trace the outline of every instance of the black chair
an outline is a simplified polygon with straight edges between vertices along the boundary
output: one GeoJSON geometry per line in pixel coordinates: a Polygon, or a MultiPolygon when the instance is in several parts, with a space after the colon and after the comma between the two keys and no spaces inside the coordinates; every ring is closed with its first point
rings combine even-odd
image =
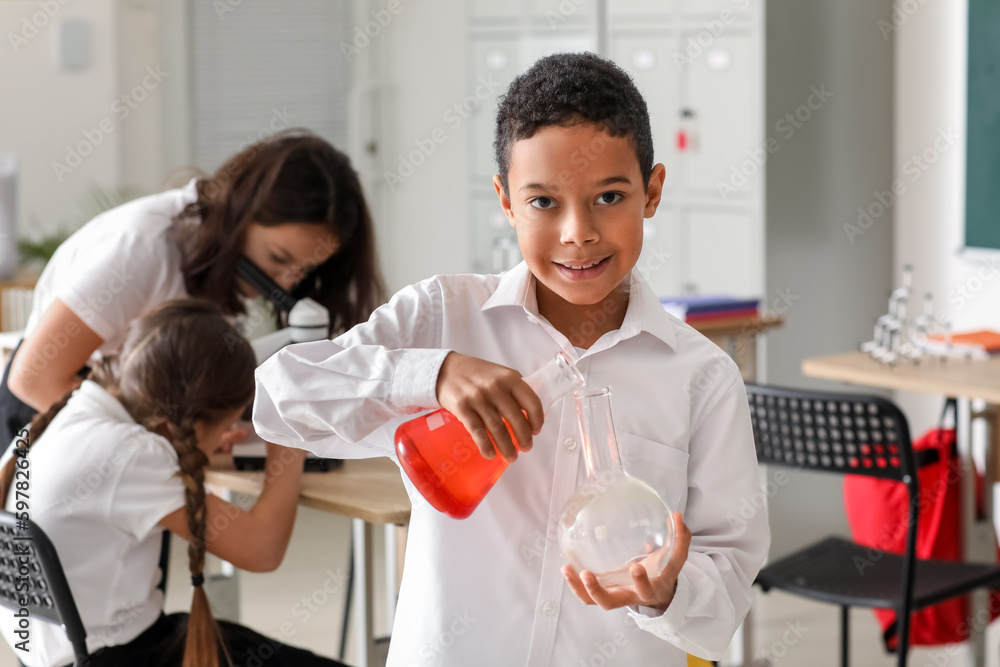
{"type": "Polygon", "coordinates": [[[919,511],[918,464],[912,446],[905,416],[892,402],[878,397],[748,385],[747,389],[758,462],[812,471],[870,476],[904,482],[908,490],[909,502],[905,554],[884,554],[876,560],[870,558],[871,548],[839,537],[829,537],[766,566],[755,579],[765,592],[773,588],[841,606],[841,665],[849,665],[848,610],[853,606],[896,610],[898,621],[898,666],[905,667],[909,645],[909,613],[980,588],[1000,586],[1000,567],[992,564],[950,562],[916,559],[915,552],[919,511]],[[856,563],[866,563],[862,574],[856,563]]]}
{"type": "Polygon", "coordinates": [[[40,619],[60,625],[64,628],[73,647],[75,664],[79,666],[88,664],[90,658],[86,644],[86,632],[54,546],[41,528],[31,521],[19,521],[12,513],[0,509],[0,605],[14,611],[26,608],[31,619],[40,619]],[[28,572],[26,581],[22,578],[25,564],[28,572]],[[27,590],[16,590],[26,582],[27,590]],[[26,597],[27,605],[20,604],[22,597],[26,597]]]}

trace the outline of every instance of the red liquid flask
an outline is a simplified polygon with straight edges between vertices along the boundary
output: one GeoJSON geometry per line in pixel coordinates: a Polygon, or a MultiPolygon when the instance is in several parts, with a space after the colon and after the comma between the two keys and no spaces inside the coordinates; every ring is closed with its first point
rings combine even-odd
{"type": "MultiPolygon", "coordinates": [[[[510,463],[499,454],[492,459],[484,459],[470,434],[456,417],[444,409],[439,409],[401,424],[395,432],[395,447],[400,466],[424,498],[436,509],[453,518],[462,519],[471,515],[510,463]]],[[[581,388],[585,380],[568,355],[561,351],[554,359],[524,380],[536,392],[545,410],[571,390],[581,388]]],[[[508,431],[517,446],[513,433],[508,426],[508,431]]]]}

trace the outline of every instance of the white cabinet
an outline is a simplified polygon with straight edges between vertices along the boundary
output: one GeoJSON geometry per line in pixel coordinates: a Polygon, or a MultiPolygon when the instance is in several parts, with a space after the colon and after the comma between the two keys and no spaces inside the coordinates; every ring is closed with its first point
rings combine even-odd
{"type": "Polygon", "coordinates": [[[665,30],[656,32],[616,31],[609,36],[609,56],[630,74],[646,100],[653,134],[655,160],[664,164],[666,169],[665,188],[667,192],[676,191],[679,186],[679,154],[674,150],[679,126],[680,92],[679,79],[680,73],[675,65],[673,57],[677,47],[676,31],[665,30]]]}
{"type": "Polygon", "coordinates": [[[517,245],[516,236],[501,208],[495,191],[476,193],[472,198],[470,209],[472,213],[472,232],[470,241],[474,250],[471,271],[478,273],[492,273],[507,270],[521,261],[521,256],[517,245]]]}
{"type": "MultiPolygon", "coordinates": [[[[732,171],[757,147],[762,146],[759,88],[753,70],[757,65],[754,41],[747,32],[733,30],[719,37],[697,58],[683,68],[680,78],[680,109],[690,114],[690,138],[688,147],[683,152],[683,166],[680,170],[681,187],[693,196],[713,197],[720,195],[720,184],[728,183],[732,171]]],[[[750,196],[751,182],[738,189],[738,195],[745,198],[750,196]]],[[[682,44],[694,35],[684,31],[681,35],[682,44]]]]}
{"type": "Polygon", "coordinates": [[[498,83],[493,94],[482,101],[473,112],[471,125],[473,129],[469,149],[471,153],[472,182],[488,185],[497,168],[494,158],[493,143],[497,97],[504,92],[515,76],[523,70],[520,45],[517,39],[512,37],[501,38],[485,37],[473,41],[471,46],[472,56],[472,80],[478,82],[481,78],[492,83],[498,83]]]}
{"type": "MultiPolygon", "coordinates": [[[[467,32],[471,47],[473,77],[489,74],[506,84],[540,57],[558,51],[600,50],[631,74],[649,107],[656,159],[667,169],[663,199],[655,218],[646,221],[643,253],[638,264],[657,294],[665,296],[688,292],[764,296],[764,164],[753,156],[765,155],[764,90],[764,0],[553,0],[521,0],[503,3],[475,2],[467,32]]],[[[497,252],[496,244],[506,248],[512,233],[490,222],[493,209],[500,211],[489,182],[496,169],[492,154],[495,101],[483,104],[471,126],[469,188],[472,205],[472,270],[495,270],[498,262],[515,256],[497,252]]]]}
{"type": "Polygon", "coordinates": [[[681,212],[682,259],[684,287],[689,291],[706,294],[730,294],[743,297],[760,297],[761,293],[758,286],[763,282],[762,267],[756,260],[761,244],[761,235],[751,213],[722,208],[690,207],[681,212]]]}

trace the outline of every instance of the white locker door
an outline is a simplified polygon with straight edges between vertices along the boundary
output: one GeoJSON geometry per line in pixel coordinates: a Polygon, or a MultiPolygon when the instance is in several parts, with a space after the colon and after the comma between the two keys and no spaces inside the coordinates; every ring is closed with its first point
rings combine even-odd
{"type": "MultiPolygon", "coordinates": [[[[747,199],[753,190],[754,174],[763,174],[764,165],[746,167],[743,163],[764,149],[760,134],[761,78],[759,70],[756,37],[746,32],[731,31],[713,41],[703,54],[684,67],[681,73],[681,108],[694,114],[689,120],[692,138],[691,147],[682,154],[680,173],[685,194],[696,197],[720,198],[729,201],[747,199]],[[737,174],[750,171],[750,178],[740,178],[737,174]]],[[[681,44],[685,44],[697,33],[681,33],[681,44]]]]}
{"type": "Polygon", "coordinates": [[[673,2],[666,0],[608,0],[606,7],[607,16],[610,21],[644,19],[652,18],[662,20],[671,18],[674,14],[673,2]]]}
{"type": "Polygon", "coordinates": [[[683,292],[681,277],[682,271],[677,212],[668,204],[662,202],[653,218],[647,219],[643,222],[644,234],[642,252],[635,266],[659,297],[673,296],[683,292]]]}
{"type": "Polygon", "coordinates": [[[520,21],[525,5],[525,0],[507,0],[500,2],[493,0],[471,0],[471,18],[478,23],[484,23],[498,20],[512,23],[520,21]]]}
{"type": "Polygon", "coordinates": [[[500,206],[497,196],[475,195],[472,200],[472,233],[470,234],[472,262],[471,271],[479,273],[492,273],[508,269],[520,262],[521,256],[517,247],[515,230],[510,225],[500,206]]]}
{"type": "MultiPolygon", "coordinates": [[[[715,19],[726,21],[723,12],[728,10],[732,19],[743,20],[753,11],[758,10],[761,0],[680,0],[680,13],[684,18],[711,21],[715,19]]],[[[613,4],[615,0],[608,0],[613,4]]]]}
{"type": "Polygon", "coordinates": [[[674,147],[678,130],[679,104],[679,73],[674,61],[676,46],[675,34],[665,30],[654,33],[614,32],[609,37],[610,57],[631,75],[646,101],[650,116],[654,147],[654,160],[665,164],[666,174],[664,189],[666,196],[675,193],[679,187],[677,153],[674,147]]]}
{"type": "Polygon", "coordinates": [[[472,77],[474,83],[482,77],[491,83],[500,82],[496,94],[482,100],[472,114],[472,133],[470,150],[472,154],[472,175],[471,182],[488,186],[497,169],[493,151],[497,97],[505,92],[511,81],[522,69],[524,59],[520,57],[521,47],[516,36],[507,39],[499,38],[477,38],[472,41],[473,60],[472,77]]]}
{"type": "Polygon", "coordinates": [[[720,210],[691,208],[682,211],[681,223],[685,249],[684,260],[684,287],[689,291],[700,294],[725,294],[750,297],[760,296],[761,286],[759,260],[760,230],[751,213],[731,212],[720,210]]]}
{"type": "Polygon", "coordinates": [[[530,16],[534,24],[543,24],[552,29],[563,27],[586,25],[594,21],[596,10],[596,0],[528,0],[530,16]]]}

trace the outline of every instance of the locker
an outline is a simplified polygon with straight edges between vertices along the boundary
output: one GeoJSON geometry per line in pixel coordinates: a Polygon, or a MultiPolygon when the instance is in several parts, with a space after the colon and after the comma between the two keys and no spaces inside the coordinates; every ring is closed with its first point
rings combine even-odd
{"type": "Polygon", "coordinates": [[[475,194],[472,203],[472,231],[470,235],[472,262],[472,272],[492,273],[508,269],[522,260],[516,241],[516,234],[503,213],[496,194],[475,194]]]}
{"type": "Polygon", "coordinates": [[[644,220],[644,229],[643,246],[636,268],[658,296],[663,297],[681,293],[681,276],[682,269],[677,212],[668,203],[662,202],[652,218],[644,220]]]}
{"type": "Polygon", "coordinates": [[[683,211],[681,217],[684,252],[684,291],[702,294],[726,294],[749,297],[760,296],[762,288],[761,270],[758,257],[763,229],[755,223],[753,215],[749,212],[691,208],[683,211]]]}
{"type": "MultiPolygon", "coordinates": [[[[723,190],[733,200],[750,198],[751,189],[760,180],[735,178],[733,170],[739,170],[742,163],[764,146],[759,120],[761,101],[760,80],[755,40],[749,33],[729,31],[711,42],[702,54],[681,70],[680,101],[681,113],[689,109],[693,147],[681,157],[680,173],[682,189],[690,196],[720,198],[723,190]],[[734,193],[722,187],[735,188],[734,193]]],[[[697,37],[694,32],[682,32],[680,37],[682,47],[697,37]]],[[[763,164],[755,169],[762,174],[763,164]]]]}
{"type": "Polygon", "coordinates": [[[578,26],[590,23],[594,20],[596,8],[596,0],[528,0],[530,14],[533,22],[543,24],[553,29],[563,26],[574,25],[578,26]]]}
{"type": "Polygon", "coordinates": [[[470,149],[472,156],[472,183],[483,186],[488,186],[497,169],[493,153],[493,146],[497,97],[504,92],[511,81],[524,67],[517,39],[485,38],[474,40],[472,46],[473,58],[472,81],[476,81],[480,77],[485,77],[490,80],[502,82],[501,89],[497,93],[482,101],[471,115],[472,135],[470,149]]]}
{"type": "Polygon", "coordinates": [[[472,0],[470,16],[474,22],[486,22],[499,20],[512,23],[520,21],[524,8],[525,0],[506,0],[502,3],[495,0],[472,0]]]}
{"type": "Polygon", "coordinates": [[[674,2],[670,0],[607,0],[607,13],[610,21],[625,21],[650,18],[657,19],[668,19],[674,16],[674,2]]]}
{"type": "MultiPolygon", "coordinates": [[[[679,0],[680,4],[679,11],[682,17],[686,19],[706,20],[721,19],[723,11],[729,10],[735,20],[745,20],[754,11],[759,10],[760,0],[679,0]]],[[[615,0],[608,0],[613,4],[615,0]]]]}
{"type": "Polygon", "coordinates": [[[664,186],[666,195],[674,192],[679,188],[678,163],[678,154],[675,147],[678,128],[679,90],[679,73],[674,61],[676,46],[676,34],[665,30],[654,33],[640,33],[618,32],[609,36],[609,56],[630,74],[646,101],[649,110],[654,146],[654,161],[665,164],[666,174],[664,186]]]}

